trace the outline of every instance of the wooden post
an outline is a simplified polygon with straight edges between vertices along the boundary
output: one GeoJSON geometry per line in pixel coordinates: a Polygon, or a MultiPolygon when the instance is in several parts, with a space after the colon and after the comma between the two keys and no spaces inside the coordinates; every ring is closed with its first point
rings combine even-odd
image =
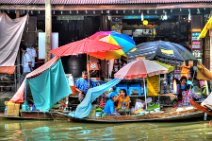
{"type": "Polygon", "coordinates": [[[52,26],[52,21],[51,6],[51,0],[45,0],[45,34],[46,38],[45,39],[45,43],[46,53],[45,62],[49,61],[51,56],[50,55],[51,46],[52,42],[51,42],[52,26]]]}
{"type": "MultiPolygon", "coordinates": [[[[17,75],[17,80],[14,81],[17,81],[18,79],[18,83],[15,82],[15,92],[16,90],[16,89],[20,87],[21,83],[21,53],[20,48],[19,48],[17,56],[17,68],[16,66],[17,70],[16,68],[17,72],[18,73],[14,73],[17,75]]],[[[18,10],[16,10],[16,18],[19,18],[20,16],[20,11],[18,10]]]]}
{"type": "MultiPolygon", "coordinates": [[[[210,53],[210,58],[209,63],[210,61],[210,65],[209,68],[211,72],[212,70],[212,29],[208,31],[209,33],[210,43],[209,47],[210,53]]],[[[212,9],[210,12],[210,15],[212,15],[212,9]]],[[[212,83],[211,84],[212,86],[212,83]]]]}
{"type": "Polygon", "coordinates": [[[106,15],[101,15],[101,24],[100,22],[101,26],[101,30],[104,31],[109,31],[110,29],[110,24],[109,26],[110,22],[108,19],[108,16],[106,15]]]}
{"type": "Polygon", "coordinates": [[[212,71],[212,30],[209,30],[210,34],[210,47],[209,45],[210,51],[210,71],[212,71]]]}

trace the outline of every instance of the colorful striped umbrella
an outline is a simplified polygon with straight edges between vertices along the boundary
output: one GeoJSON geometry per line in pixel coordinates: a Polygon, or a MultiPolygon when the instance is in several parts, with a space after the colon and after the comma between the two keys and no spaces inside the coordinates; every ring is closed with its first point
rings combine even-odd
{"type": "MultiPolygon", "coordinates": [[[[135,43],[133,39],[130,36],[116,32],[112,31],[99,31],[101,32],[97,32],[93,35],[88,38],[91,39],[98,40],[100,41],[109,43],[115,45],[121,46],[122,48],[121,50],[117,50],[109,52],[107,52],[105,56],[107,57],[103,59],[116,59],[122,57],[120,56],[125,56],[125,53],[129,51],[130,50],[135,47],[135,43]]],[[[100,54],[93,54],[93,56],[97,55],[97,56],[100,54]]]]}

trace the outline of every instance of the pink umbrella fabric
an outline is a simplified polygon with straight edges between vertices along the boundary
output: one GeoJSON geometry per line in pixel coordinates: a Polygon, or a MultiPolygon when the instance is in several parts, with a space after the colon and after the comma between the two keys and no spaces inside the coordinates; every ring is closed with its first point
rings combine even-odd
{"type": "MultiPolygon", "coordinates": [[[[121,49],[121,47],[116,45],[114,45],[107,43],[96,40],[92,40],[92,39],[85,38],[85,39],[70,43],[62,46],[58,48],[54,49],[50,51],[51,53],[56,55],[59,56],[67,56],[72,55],[85,54],[83,53],[88,54],[92,56],[95,56],[95,54],[103,53],[104,52],[116,50],[121,49]]],[[[101,57],[104,58],[104,56],[101,57]]]]}
{"type": "Polygon", "coordinates": [[[129,63],[123,67],[116,73],[114,74],[115,78],[127,79],[131,79],[146,78],[147,76],[151,76],[149,77],[156,75],[163,74],[168,72],[168,69],[155,62],[143,59],[138,59],[140,60],[136,60],[130,63],[129,63]]]}

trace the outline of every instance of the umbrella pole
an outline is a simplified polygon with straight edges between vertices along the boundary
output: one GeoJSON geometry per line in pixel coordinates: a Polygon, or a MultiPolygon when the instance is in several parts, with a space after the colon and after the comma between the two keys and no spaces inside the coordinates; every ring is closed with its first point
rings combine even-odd
{"type": "Polygon", "coordinates": [[[90,64],[90,59],[88,55],[86,54],[87,63],[87,67],[88,81],[88,89],[90,86],[90,72],[89,67],[90,69],[90,65],[89,62],[90,64]]]}
{"type": "Polygon", "coordinates": [[[160,82],[160,73],[159,76],[159,88],[158,99],[158,103],[160,106],[160,90],[161,92],[160,88],[161,90],[160,85],[161,85],[160,82]]]}
{"type": "Polygon", "coordinates": [[[144,89],[145,101],[145,106],[147,111],[147,107],[146,98],[147,97],[145,85],[145,78],[143,78],[143,81],[144,85],[143,83],[144,89]]]}

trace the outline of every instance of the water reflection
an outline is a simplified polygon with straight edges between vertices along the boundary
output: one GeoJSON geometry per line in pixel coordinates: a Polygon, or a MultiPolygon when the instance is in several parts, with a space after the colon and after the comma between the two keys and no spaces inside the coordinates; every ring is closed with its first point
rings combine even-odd
{"type": "Polygon", "coordinates": [[[27,141],[36,140],[46,141],[55,140],[55,141],[62,140],[93,140],[91,141],[98,140],[108,141],[115,140],[125,140],[158,141],[177,141],[181,140],[186,141],[212,141],[212,128],[208,124],[208,122],[188,122],[182,123],[184,122],[172,123],[142,123],[120,124],[86,124],[72,123],[64,121],[8,121],[4,121],[0,120],[0,140],[23,140],[27,141]]]}

